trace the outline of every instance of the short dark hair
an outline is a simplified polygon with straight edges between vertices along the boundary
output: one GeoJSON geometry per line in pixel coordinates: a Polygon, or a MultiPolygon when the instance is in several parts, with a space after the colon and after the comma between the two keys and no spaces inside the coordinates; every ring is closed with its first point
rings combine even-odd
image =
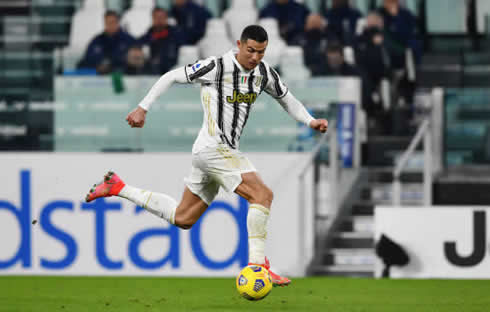
{"type": "Polygon", "coordinates": [[[262,27],[258,25],[250,25],[246,27],[245,28],[242,33],[240,39],[241,42],[245,42],[249,39],[262,43],[266,41],[268,41],[268,36],[266,30],[262,27]]]}
{"type": "Polygon", "coordinates": [[[115,17],[119,20],[119,18],[120,18],[118,13],[116,11],[112,10],[107,10],[104,15],[104,18],[106,18],[110,16],[114,16],[115,17]]]}

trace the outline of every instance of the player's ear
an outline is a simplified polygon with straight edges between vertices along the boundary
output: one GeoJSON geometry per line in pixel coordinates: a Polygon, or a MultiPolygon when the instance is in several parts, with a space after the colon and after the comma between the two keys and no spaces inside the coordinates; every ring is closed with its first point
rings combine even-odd
{"type": "Polygon", "coordinates": [[[241,46],[241,40],[237,40],[236,43],[237,43],[237,47],[240,48],[241,46]]]}

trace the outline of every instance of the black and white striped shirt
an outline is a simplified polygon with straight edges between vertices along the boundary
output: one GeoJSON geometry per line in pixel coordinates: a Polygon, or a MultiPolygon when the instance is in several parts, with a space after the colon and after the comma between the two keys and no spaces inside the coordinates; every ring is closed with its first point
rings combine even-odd
{"type": "MultiPolygon", "coordinates": [[[[275,98],[280,99],[288,93],[288,89],[282,81],[276,71],[263,61],[254,70],[247,70],[240,65],[235,56],[236,51],[232,50],[220,57],[212,57],[189,65],[185,67],[186,78],[189,83],[201,83],[201,99],[204,111],[203,126],[195,145],[207,144],[211,140],[215,142],[224,143],[233,148],[238,148],[240,137],[246,124],[253,105],[259,95],[264,91],[275,98]]],[[[198,145],[194,149],[200,149],[198,145]]]]}

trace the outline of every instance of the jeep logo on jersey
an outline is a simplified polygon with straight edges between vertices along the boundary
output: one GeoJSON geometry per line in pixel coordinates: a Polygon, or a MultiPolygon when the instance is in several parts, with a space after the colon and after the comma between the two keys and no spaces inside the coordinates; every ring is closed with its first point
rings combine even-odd
{"type": "Polygon", "coordinates": [[[236,91],[235,89],[233,92],[233,96],[227,96],[227,98],[226,98],[228,103],[245,103],[250,104],[254,103],[257,97],[257,93],[248,93],[244,94],[236,91]]]}

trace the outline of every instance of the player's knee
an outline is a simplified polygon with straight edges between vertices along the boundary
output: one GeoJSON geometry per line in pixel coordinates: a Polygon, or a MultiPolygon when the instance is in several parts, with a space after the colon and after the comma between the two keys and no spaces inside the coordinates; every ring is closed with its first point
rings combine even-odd
{"type": "Polygon", "coordinates": [[[266,207],[270,207],[271,204],[273,200],[274,196],[273,192],[268,187],[264,186],[259,192],[257,192],[255,200],[252,200],[255,202],[263,205],[266,207]]]}
{"type": "Polygon", "coordinates": [[[266,194],[265,195],[267,200],[271,203],[272,203],[274,196],[274,194],[272,190],[266,187],[265,192],[266,194]]]}
{"type": "Polygon", "coordinates": [[[192,228],[192,226],[198,221],[193,218],[185,216],[176,215],[175,218],[175,225],[182,229],[188,230],[192,228]]]}

